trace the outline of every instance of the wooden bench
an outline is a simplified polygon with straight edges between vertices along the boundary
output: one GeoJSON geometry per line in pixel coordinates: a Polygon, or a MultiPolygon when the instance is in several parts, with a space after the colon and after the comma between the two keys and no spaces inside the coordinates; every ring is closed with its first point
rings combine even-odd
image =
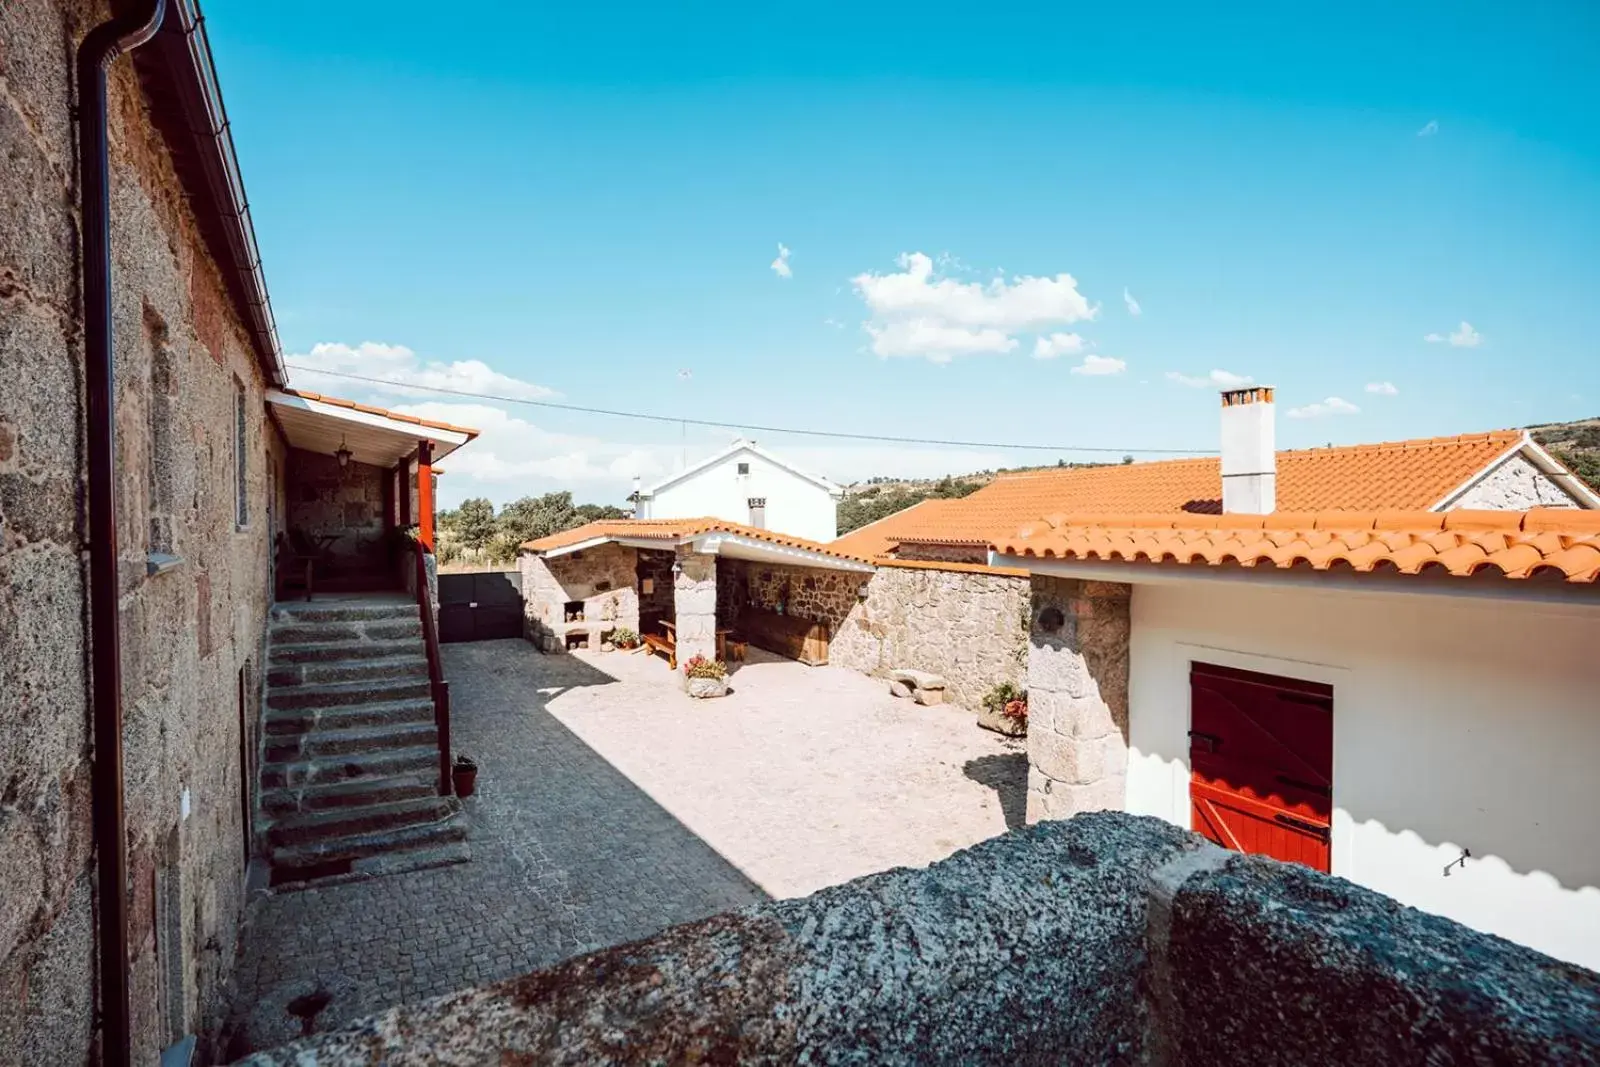
{"type": "Polygon", "coordinates": [[[663,654],[667,659],[669,669],[676,669],[675,641],[665,636],[653,634],[645,634],[642,639],[644,648],[651,654],[663,654]]]}

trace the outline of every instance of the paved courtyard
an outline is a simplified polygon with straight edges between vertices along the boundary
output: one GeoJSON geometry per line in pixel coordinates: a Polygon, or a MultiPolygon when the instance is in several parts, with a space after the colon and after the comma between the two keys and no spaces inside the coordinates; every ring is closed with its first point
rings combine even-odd
{"type": "Polygon", "coordinates": [[[684,695],[661,659],[620,652],[543,656],[522,640],[444,646],[457,748],[479,761],[478,794],[465,802],[474,860],[464,865],[264,898],[255,906],[239,971],[234,1053],[287,1040],[302,1032],[288,1002],[319,988],[331,996],[312,1024],[323,1030],[385,1007],[532,970],[579,952],[649,935],[664,927],[773,897],[798,895],[896,865],[923,865],[1021,823],[1026,764],[1021,745],[975,728],[970,714],[891,699],[882,683],[841,669],[808,668],[751,650],[751,662],[735,672],[729,697],[700,703],[684,695]]]}

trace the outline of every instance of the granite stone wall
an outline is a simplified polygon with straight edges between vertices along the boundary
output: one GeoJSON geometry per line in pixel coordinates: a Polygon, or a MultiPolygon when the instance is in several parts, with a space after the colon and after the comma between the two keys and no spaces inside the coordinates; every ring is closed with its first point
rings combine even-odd
{"type": "MultiPolygon", "coordinates": [[[[115,384],[131,942],[130,976],[136,1063],[155,1063],[160,1047],[215,1022],[235,949],[244,899],[240,691],[247,745],[253,745],[269,576],[269,469],[283,470],[283,445],[264,417],[264,380],[174,170],[168,147],[152,124],[131,61],[124,57],[110,68],[110,118],[115,384]],[[237,392],[246,404],[243,493],[247,517],[237,523],[234,425],[237,392]]],[[[0,406],[0,873],[0,1061],[24,1063],[88,1063],[95,1036],[94,866],[90,822],[90,723],[85,632],[87,568],[82,324],[72,74],[74,50],[88,29],[111,15],[104,3],[10,0],[0,7],[0,406]]]]}
{"type": "Polygon", "coordinates": [[[1457,508],[1496,510],[1525,510],[1533,508],[1578,508],[1578,503],[1563,488],[1523,456],[1517,455],[1501,465],[1450,506],[1457,508]]]}
{"type": "Polygon", "coordinates": [[[911,561],[950,562],[984,565],[988,562],[988,545],[960,545],[908,542],[901,542],[894,550],[894,558],[911,561]]]}
{"type": "Polygon", "coordinates": [[[524,598],[525,636],[544,652],[566,652],[566,634],[574,632],[597,635],[621,626],[637,630],[639,623],[635,548],[610,543],[552,558],[524,552],[518,560],[524,598]],[[570,623],[565,617],[565,605],[570,602],[582,602],[584,619],[570,623]]]}
{"type": "Polygon", "coordinates": [[[1482,1063],[1572,1065],[1600,1062],[1600,977],[1305,868],[1226,851],[1157,819],[1102,812],[1004,834],[923,869],[896,869],[794,900],[777,901],[669,929],[651,938],[565,961],[544,971],[410,1005],[248,1059],[249,1067],[350,1067],[369,1064],[788,1063],[1174,1065],[1265,1063],[1308,1065],[1482,1063]]]}
{"type": "Polygon", "coordinates": [[[773,612],[782,601],[786,614],[826,623],[834,635],[839,632],[859,603],[859,590],[871,576],[856,572],[728,559],[719,562],[719,619],[736,626],[738,611],[746,605],[773,612]]]}
{"type": "Polygon", "coordinates": [[[696,656],[712,659],[716,657],[717,598],[718,560],[716,556],[696,552],[689,546],[679,546],[676,552],[677,573],[674,584],[675,608],[676,656],[680,664],[696,656]]]}
{"type": "Polygon", "coordinates": [[[1087,811],[1120,810],[1125,803],[1128,750],[1128,688],[1131,587],[1126,584],[1077,580],[1034,575],[1031,579],[1031,625],[1026,676],[1029,701],[1027,821],[1065,818],[1087,811]]]}
{"type": "Polygon", "coordinates": [[[1023,686],[1028,644],[1029,581],[1027,577],[918,568],[883,566],[870,578],[867,601],[860,603],[847,622],[835,630],[829,662],[877,676],[899,668],[926,670],[942,675],[947,681],[946,700],[969,710],[977,710],[986,691],[1001,681],[1023,686]]]}
{"type": "Polygon", "coordinates": [[[288,525],[314,538],[338,535],[329,547],[334,570],[339,573],[372,573],[384,571],[388,564],[388,547],[385,541],[384,500],[384,481],[393,475],[382,468],[353,461],[346,468],[339,467],[336,457],[294,449],[289,453],[287,471],[288,525]]]}
{"type": "Polygon", "coordinates": [[[675,602],[672,567],[676,555],[670,550],[664,551],[641,549],[638,553],[636,572],[639,582],[639,615],[641,619],[652,618],[670,621],[674,618],[675,602]],[[644,582],[648,579],[650,583],[650,592],[644,592],[644,582]]]}

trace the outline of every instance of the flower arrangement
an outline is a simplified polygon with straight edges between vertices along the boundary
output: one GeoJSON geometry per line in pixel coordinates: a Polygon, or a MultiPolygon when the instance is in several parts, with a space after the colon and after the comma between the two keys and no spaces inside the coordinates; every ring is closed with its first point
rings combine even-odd
{"type": "Polygon", "coordinates": [[[983,710],[979,717],[979,725],[1010,736],[1020,736],[1026,733],[1028,724],[1028,699],[1026,691],[1007,681],[993,686],[983,698],[982,703],[983,710]]]}
{"type": "Polygon", "coordinates": [[[683,669],[686,677],[692,679],[725,679],[728,674],[726,664],[719,660],[708,659],[701,655],[697,655],[685,662],[683,669]]]}
{"type": "Polygon", "coordinates": [[[632,628],[620,627],[613,632],[611,640],[615,648],[626,650],[636,648],[640,643],[640,637],[632,628]]]}

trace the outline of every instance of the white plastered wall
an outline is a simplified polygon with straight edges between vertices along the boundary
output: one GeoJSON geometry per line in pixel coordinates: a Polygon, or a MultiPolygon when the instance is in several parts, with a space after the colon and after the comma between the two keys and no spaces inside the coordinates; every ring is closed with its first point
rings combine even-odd
{"type": "Polygon", "coordinates": [[[1332,872],[1416,906],[1593,969],[1600,965],[1600,604],[1575,606],[1441,597],[1265,589],[1217,583],[1135,586],[1132,601],[1128,809],[1188,825],[1188,665],[1195,660],[1330,683],[1335,688],[1332,872]],[[1465,847],[1473,858],[1443,874],[1465,847]]]}
{"type": "Polygon", "coordinates": [[[656,492],[639,516],[655,519],[713,517],[740,524],[750,523],[749,498],[766,498],[765,529],[820,542],[832,541],[837,535],[836,501],[826,488],[781,466],[752,451],[739,451],[656,492]],[[737,474],[739,463],[749,464],[748,475],[737,474]]]}

